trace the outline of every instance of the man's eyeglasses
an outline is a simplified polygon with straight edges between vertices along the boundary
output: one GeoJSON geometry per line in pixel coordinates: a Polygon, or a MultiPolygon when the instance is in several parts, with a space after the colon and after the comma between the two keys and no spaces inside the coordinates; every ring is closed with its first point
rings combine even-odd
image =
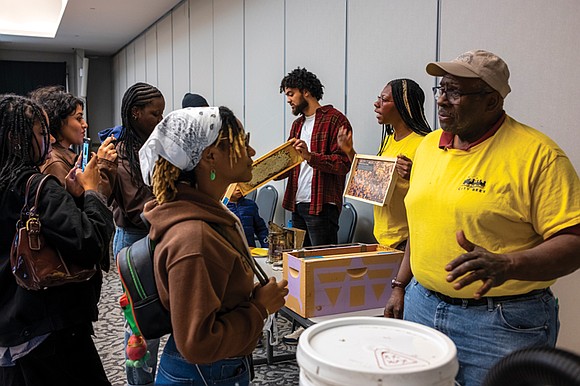
{"type": "Polygon", "coordinates": [[[244,140],[246,148],[250,146],[250,134],[251,133],[247,132],[246,131],[244,140]]]}
{"type": "Polygon", "coordinates": [[[489,91],[483,90],[471,92],[462,92],[456,89],[447,89],[441,86],[437,86],[432,88],[434,96],[436,102],[444,93],[449,103],[454,104],[458,104],[462,96],[473,95],[483,95],[493,93],[493,91],[489,91]]]}

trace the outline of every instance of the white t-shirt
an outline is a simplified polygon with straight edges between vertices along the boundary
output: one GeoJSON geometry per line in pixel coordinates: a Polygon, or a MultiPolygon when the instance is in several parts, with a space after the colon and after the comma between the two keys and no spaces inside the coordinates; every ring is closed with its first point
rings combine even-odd
{"type": "MultiPolygon", "coordinates": [[[[300,166],[300,171],[298,181],[298,187],[296,197],[296,203],[309,203],[311,200],[311,189],[313,173],[312,167],[305,161],[303,161],[300,166]]],[[[307,144],[309,151],[310,148],[315,118],[315,113],[311,116],[305,116],[305,121],[302,127],[300,138],[302,140],[307,144]]]]}

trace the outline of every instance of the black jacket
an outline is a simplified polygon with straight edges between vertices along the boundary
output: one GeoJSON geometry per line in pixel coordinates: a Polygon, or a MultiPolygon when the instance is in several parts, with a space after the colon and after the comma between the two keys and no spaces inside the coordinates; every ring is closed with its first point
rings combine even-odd
{"type": "MultiPolygon", "coordinates": [[[[10,347],[23,343],[34,337],[76,325],[96,321],[98,314],[97,303],[99,299],[102,281],[102,274],[99,270],[88,282],[74,283],[38,291],[27,290],[18,286],[12,274],[9,257],[11,244],[15,233],[17,220],[24,202],[24,189],[28,178],[31,174],[22,175],[12,186],[0,193],[0,347],[10,347]]],[[[42,190],[39,206],[39,211],[42,229],[46,241],[57,247],[63,256],[70,259],[82,259],[88,263],[98,263],[103,259],[108,259],[108,246],[114,227],[111,213],[105,203],[105,198],[98,193],[90,191],[84,195],[84,208],[78,208],[72,196],[54,179],[49,179],[42,190]]],[[[33,197],[40,179],[37,177],[31,187],[29,202],[33,202],[33,197]]]]}

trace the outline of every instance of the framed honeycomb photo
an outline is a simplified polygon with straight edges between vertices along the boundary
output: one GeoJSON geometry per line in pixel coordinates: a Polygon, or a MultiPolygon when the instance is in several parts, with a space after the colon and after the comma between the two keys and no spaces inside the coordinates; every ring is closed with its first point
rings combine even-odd
{"type": "Polygon", "coordinates": [[[379,206],[383,206],[389,202],[394,190],[398,176],[395,170],[396,158],[389,158],[378,156],[373,156],[356,154],[352,164],[349,178],[345,189],[344,196],[353,199],[379,206]]]}
{"type": "Polygon", "coordinates": [[[243,183],[237,183],[243,195],[246,195],[250,192],[260,187],[296,166],[300,164],[303,160],[299,153],[295,150],[290,140],[262,156],[253,162],[252,173],[253,176],[251,181],[243,183]]]}

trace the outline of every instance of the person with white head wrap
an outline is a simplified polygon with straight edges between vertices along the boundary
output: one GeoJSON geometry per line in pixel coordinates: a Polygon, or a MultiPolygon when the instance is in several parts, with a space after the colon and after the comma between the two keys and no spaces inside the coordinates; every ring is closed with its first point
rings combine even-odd
{"type": "Polygon", "coordinates": [[[172,323],[172,332],[162,353],[155,385],[170,385],[176,380],[204,384],[249,385],[252,370],[251,355],[262,333],[265,317],[283,307],[287,282],[259,276],[261,284],[254,284],[254,272],[258,270],[250,254],[239,219],[222,204],[221,197],[230,184],[250,180],[254,150],[247,142],[248,137],[240,122],[227,107],[209,107],[177,110],[167,115],[157,126],[140,151],[141,170],[146,183],[151,184],[156,198],[145,205],[144,215],[151,225],[149,237],[156,242],[154,255],[155,277],[161,302],[169,311],[172,323]]]}
{"type": "Polygon", "coordinates": [[[200,160],[202,151],[214,142],[218,137],[221,126],[221,121],[218,107],[200,107],[198,108],[187,108],[174,111],[167,115],[158,125],[140,150],[139,154],[143,179],[147,185],[151,185],[151,180],[156,161],[161,156],[181,170],[188,171],[192,170],[200,160]]]}

